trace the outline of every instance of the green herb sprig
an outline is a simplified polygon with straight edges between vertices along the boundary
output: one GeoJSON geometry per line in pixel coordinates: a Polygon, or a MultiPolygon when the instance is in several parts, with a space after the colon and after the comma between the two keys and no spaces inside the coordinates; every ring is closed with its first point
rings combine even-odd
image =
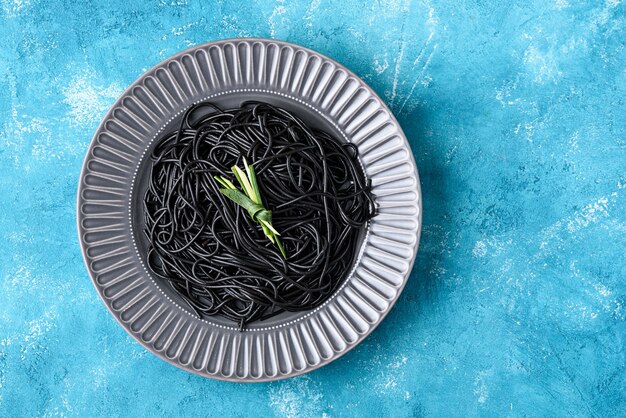
{"type": "Polygon", "coordinates": [[[259,223],[264,233],[270,241],[278,247],[284,259],[288,258],[279,238],[280,233],[272,226],[272,212],[264,207],[262,201],[254,167],[249,165],[244,157],[243,160],[245,171],[235,165],[230,168],[244,192],[243,194],[229,179],[222,176],[214,176],[215,180],[225,188],[218,189],[221,193],[246,210],[253,221],[259,223]]]}

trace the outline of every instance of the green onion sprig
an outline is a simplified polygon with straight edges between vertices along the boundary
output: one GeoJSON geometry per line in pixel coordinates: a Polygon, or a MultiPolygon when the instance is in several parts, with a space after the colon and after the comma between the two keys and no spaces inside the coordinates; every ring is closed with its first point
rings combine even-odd
{"type": "Polygon", "coordinates": [[[253,166],[249,166],[245,158],[243,160],[245,171],[235,165],[231,167],[233,173],[244,193],[243,193],[228,179],[222,176],[214,176],[215,180],[224,187],[219,189],[221,193],[246,210],[253,221],[259,223],[264,233],[270,241],[278,247],[284,259],[288,258],[279,238],[280,233],[272,226],[272,212],[263,206],[257,179],[253,166]]]}

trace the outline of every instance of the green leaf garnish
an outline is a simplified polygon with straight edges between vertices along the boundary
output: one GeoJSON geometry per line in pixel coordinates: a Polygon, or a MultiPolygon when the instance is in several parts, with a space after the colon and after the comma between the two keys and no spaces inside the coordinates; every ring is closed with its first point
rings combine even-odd
{"type": "Polygon", "coordinates": [[[249,166],[245,158],[243,159],[245,172],[236,166],[230,167],[233,173],[244,192],[243,194],[228,178],[220,176],[214,176],[215,179],[223,188],[218,189],[221,193],[246,210],[250,216],[255,222],[259,223],[265,235],[271,242],[277,246],[284,259],[288,257],[278,237],[281,234],[272,226],[272,213],[263,206],[257,179],[253,166],[249,166]]]}

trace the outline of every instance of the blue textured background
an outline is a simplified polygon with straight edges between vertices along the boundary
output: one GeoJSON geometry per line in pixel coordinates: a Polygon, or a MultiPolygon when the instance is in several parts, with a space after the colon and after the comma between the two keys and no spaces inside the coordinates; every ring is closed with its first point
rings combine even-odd
{"type": "Polygon", "coordinates": [[[569,0],[472,1],[326,1],[214,3],[201,6],[185,0],[93,2],[38,0],[0,0],[0,416],[106,415],[274,416],[435,416],[443,413],[504,416],[545,415],[618,416],[626,414],[626,10],[619,0],[584,2],[569,0]],[[243,385],[211,381],[185,373],[149,354],[117,325],[97,297],[84,268],[75,232],[75,193],[84,152],[100,119],[124,88],[148,68],[173,53],[204,41],[241,36],[275,37],[315,49],[350,67],[376,90],[396,114],[409,139],[420,170],[424,197],[424,226],[419,256],[407,288],[386,321],[362,344],[335,363],[302,377],[269,384],[243,385]]]}

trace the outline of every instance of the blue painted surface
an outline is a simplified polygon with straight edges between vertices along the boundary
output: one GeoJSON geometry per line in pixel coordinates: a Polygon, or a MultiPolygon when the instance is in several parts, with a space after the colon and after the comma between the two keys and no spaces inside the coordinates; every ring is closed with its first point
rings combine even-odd
{"type": "Polygon", "coordinates": [[[102,3],[43,0],[0,0],[0,416],[98,415],[287,416],[344,416],[531,415],[622,416],[626,415],[626,44],[626,9],[619,0],[579,2],[573,0],[473,1],[343,1],[214,3],[201,6],[184,0],[141,2],[130,0],[102,3]],[[413,148],[420,171],[424,196],[424,226],[420,251],[410,282],[387,320],[364,343],[335,363],[305,376],[271,384],[244,385],[215,382],[187,374],[150,355],[117,325],[99,300],[84,269],[75,233],[75,192],[84,152],[100,119],[122,90],[145,70],[175,52],[205,41],[238,36],[274,37],[308,46],[342,62],[371,84],[399,118],[413,148]]]}

